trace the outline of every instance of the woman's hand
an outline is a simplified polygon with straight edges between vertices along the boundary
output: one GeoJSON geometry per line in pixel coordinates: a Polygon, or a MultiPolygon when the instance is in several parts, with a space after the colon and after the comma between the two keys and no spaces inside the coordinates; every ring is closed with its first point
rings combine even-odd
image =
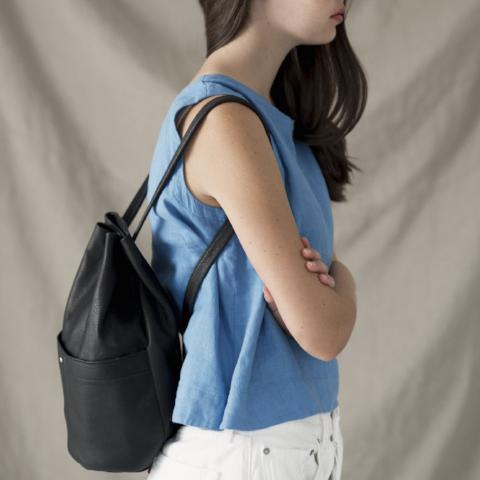
{"type": "MultiPolygon", "coordinates": [[[[302,254],[309,259],[306,264],[307,269],[313,273],[317,273],[318,279],[324,284],[332,287],[335,285],[335,281],[334,277],[328,274],[329,268],[321,259],[320,253],[311,247],[309,240],[305,237],[301,237],[302,241],[305,246],[302,250],[302,254]]],[[[336,259],[334,252],[333,253],[333,259],[336,259]]]]}
{"type": "MultiPolygon", "coordinates": [[[[334,287],[335,283],[334,278],[328,274],[328,266],[322,262],[319,252],[312,248],[307,238],[302,236],[301,238],[304,246],[302,249],[302,254],[306,259],[306,268],[311,272],[317,274],[318,280],[328,286],[334,287]]],[[[264,285],[263,294],[264,292],[264,297],[274,317],[280,325],[282,329],[291,335],[291,334],[282,319],[273,297],[267,287],[264,285]]],[[[335,254],[333,258],[336,258],[335,254]]]]}

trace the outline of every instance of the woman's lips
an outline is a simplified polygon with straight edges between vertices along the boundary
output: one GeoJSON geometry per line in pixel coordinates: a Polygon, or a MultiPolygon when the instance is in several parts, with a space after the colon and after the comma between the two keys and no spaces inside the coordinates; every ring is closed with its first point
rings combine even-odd
{"type": "Polygon", "coordinates": [[[332,18],[336,20],[341,21],[343,20],[343,15],[341,14],[336,14],[338,15],[334,15],[329,18],[332,18]]]}

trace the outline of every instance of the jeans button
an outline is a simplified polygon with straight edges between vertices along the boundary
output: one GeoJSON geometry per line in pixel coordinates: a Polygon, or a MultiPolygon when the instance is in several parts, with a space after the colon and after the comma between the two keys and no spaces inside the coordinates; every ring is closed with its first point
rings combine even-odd
{"type": "Polygon", "coordinates": [[[330,440],[333,441],[334,439],[334,437],[332,433],[330,436],[330,440]]]}

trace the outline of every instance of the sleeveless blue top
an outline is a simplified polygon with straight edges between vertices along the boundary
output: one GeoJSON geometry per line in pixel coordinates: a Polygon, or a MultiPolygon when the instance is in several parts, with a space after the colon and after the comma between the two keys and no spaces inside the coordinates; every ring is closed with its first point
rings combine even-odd
{"type": "MultiPolygon", "coordinates": [[[[272,315],[263,296],[263,283],[250,262],[235,233],[215,261],[201,284],[188,325],[183,337],[185,357],[181,370],[172,417],[173,422],[216,430],[228,429],[254,430],[332,410],[338,405],[337,397],[339,384],[337,358],[327,362],[316,358],[304,351],[292,336],[286,334],[272,315]]],[[[294,119],[281,111],[253,89],[229,76],[217,73],[203,75],[184,87],[173,100],[161,126],[150,167],[147,196],[150,200],[180,142],[180,137],[174,123],[175,114],[184,106],[196,103],[207,97],[222,94],[238,95],[255,105],[268,126],[272,146],[300,235],[305,235],[327,265],[331,263],[333,251],[333,220],[330,200],[324,177],[309,146],[293,138],[294,119]]],[[[199,259],[227,217],[222,208],[205,204],[194,196],[185,183],[183,155],[161,195],[148,214],[152,232],[152,266],[161,284],[169,290],[181,312],[187,283],[199,259]]]]}

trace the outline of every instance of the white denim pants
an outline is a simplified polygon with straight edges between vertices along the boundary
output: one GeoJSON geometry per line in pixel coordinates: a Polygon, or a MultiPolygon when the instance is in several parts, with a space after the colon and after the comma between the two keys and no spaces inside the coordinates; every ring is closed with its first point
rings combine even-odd
{"type": "Polygon", "coordinates": [[[186,425],[180,427],[176,434],[167,441],[155,459],[147,480],[340,480],[343,460],[343,439],[339,422],[340,418],[339,405],[334,410],[252,431],[226,429],[221,431],[212,430],[186,425]]]}

